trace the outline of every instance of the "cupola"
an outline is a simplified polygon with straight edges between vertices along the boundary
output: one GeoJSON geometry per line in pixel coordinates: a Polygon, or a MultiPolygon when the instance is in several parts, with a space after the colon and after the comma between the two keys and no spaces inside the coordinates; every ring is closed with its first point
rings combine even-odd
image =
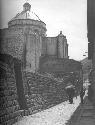
{"type": "Polygon", "coordinates": [[[23,6],[23,11],[30,11],[31,7],[31,5],[30,4],[26,2],[23,6]]]}

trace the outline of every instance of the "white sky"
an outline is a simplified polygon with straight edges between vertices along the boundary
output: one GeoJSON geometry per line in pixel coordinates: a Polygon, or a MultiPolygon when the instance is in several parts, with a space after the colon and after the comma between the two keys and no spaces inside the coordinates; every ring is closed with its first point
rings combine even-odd
{"type": "MultiPolygon", "coordinates": [[[[88,47],[87,32],[87,0],[27,0],[31,5],[31,11],[34,11],[39,17],[42,21],[46,23],[47,32],[47,36],[57,36],[61,30],[65,36],[66,34],[68,45],[69,43],[69,57],[76,60],[80,60],[84,58],[84,56],[83,58],[84,53],[88,51],[88,47]]],[[[25,0],[1,0],[2,9],[1,7],[2,27],[0,28],[4,28],[7,27],[7,23],[18,13],[22,11],[23,7],[23,5],[25,2],[25,0]]]]}

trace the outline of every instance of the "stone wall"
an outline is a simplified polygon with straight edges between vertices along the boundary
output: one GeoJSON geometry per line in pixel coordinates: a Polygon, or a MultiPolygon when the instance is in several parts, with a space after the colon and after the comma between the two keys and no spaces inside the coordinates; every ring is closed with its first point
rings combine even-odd
{"type": "Polygon", "coordinates": [[[60,72],[64,73],[69,72],[73,72],[81,69],[81,63],[77,61],[70,59],[62,59],[50,56],[43,56],[45,57],[41,57],[40,60],[40,65],[39,70],[42,72],[57,73],[62,73],[60,72]]]}
{"type": "Polygon", "coordinates": [[[65,86],[66,86],[63,82],[59,82],[49,77],[39,74],[30,73],[28,72],[29,73],[24,73],[24,77],[26,78],[27,87],[26,96],[28,108],[31,113],[34,113],[39,111],[40,110],[46,109],[51,106],[53,106],[62,102],[66,100],[67,100],[67,96],[65,90],[65,86]]]}
{"type": "Polygon", "coordinates": [[[33,72],[37,71],[39,68],[39,59],[41,55],[42,44],[41,37],[38,33],[32,32],[30,31],[33,29],[29,29],[26,40],[25,43],[26,41],[26,68],[29,72],[29,70],[33,72]]]}
{"type": "Polygon", "coordinates": [[[46,46],[47,46],[46,50],[47,50],[46,54],[49,55],[53,56],[57,56],[57,37],[47,37],[46,46]]]}
{"type": "Polygon", "coordinates": [[[3,29],[1,33],[2,33],[1,36],[1,53],[9,54],[10,55],[21,60],[22,60],[23,48],[24,38],[23,33],[23,29],[19,28],[11,28],[9,29],[3,29]]]}
{"type": "Polygon", "coordinates": [[[76,93],[75,96],[79,95],[80,89],[82,84],[79,72],[78,72],[74,74],[66,74],[70,77],[65,77],[65,75],[63,79],[58,79],[52,76],[52,77],[44,73],[44,74],[33,73],[29,72],[24,72],[24,75],[25,81],[24,81],[26,85],[26,93],[25,93],[27,101],[28,111],[29,109],[29,114],[32,114],[37,112],[40,111],[44,110],[51,107],[52,106],[59,104],[69,99],[68,98],[68,97],[66,93],[65,87],[67,86],[68,80],[73,79],[71,80],[75,80],[71,83],[73,83],[76,89],[76,93]],[[79,80],[78,82],[76,81],[79,80]]]}
{"type": "Polygon", "coordinates": [[[1,59],[1,54],[0,56],[0,123],[2,123],[2,125],[11,125],[16,122],[20,119],[23,113],[23,110],[20,110],[20,106],[18,102],[18,95],[17,91],[16,82],[14,71],[14,70],[13,66],[14,67],[12,58],[6,58],[7,62],[4,62],[5,58],[4,60],[4,56],[3,55],[1,59]],[[9,64],[7,63],[10,62],[9,64]]]}

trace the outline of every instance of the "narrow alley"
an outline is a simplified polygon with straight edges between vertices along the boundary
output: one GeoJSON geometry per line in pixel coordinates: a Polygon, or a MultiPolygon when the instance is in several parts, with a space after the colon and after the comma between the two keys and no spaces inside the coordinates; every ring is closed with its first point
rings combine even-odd
{"type": "MultiPolygon", "coordinates": [[[[68,121],[71,117],[77,108],[80,104],[80,98],[78,95],[77,99],[75,96],[74,101],[74,103],[73,104],[69,104],[69,101],[66,101],[60,104],[45,110],[32,115],[26,116],[25,116],[18,122],[13,125],[66,125],[68,121]]],[[[87,95],[87,91],[86,90],[85,96],[87,95]]]]}
{"type": "Polygon", "coordinates": [[[95,0],[72,0],[74,1],[66,0],[37,0],[33,1],[29,0],[1,0],[1,20],[2,24],[0,26],[0,91],[0,125],[95,125],[95,0]]]}

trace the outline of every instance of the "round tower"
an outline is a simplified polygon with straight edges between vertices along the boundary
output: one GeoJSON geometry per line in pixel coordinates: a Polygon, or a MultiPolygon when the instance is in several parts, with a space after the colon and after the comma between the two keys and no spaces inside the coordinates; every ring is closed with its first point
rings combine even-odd
{"type": "Polygon", "coordinates": [[[19,29],[21,30],[22,28],[22,34],[19,35],[23,36],[23,45],[22,60],[24,64],[25,69],[27,70],[31,70],[32,72],[36,72],[39,68],[39,59],[41,55],[42,43],[42,36],[46,36],[46,24],[42,21],[40,19],[35,13],[31,11],[31,6],[30,4],[26,2],[23,6],[23,10],[22,12],[17,14],[13,19],[8,22],[8,25],[9,29],[14,29],[18,30],[19,33],[19,29]]]}

